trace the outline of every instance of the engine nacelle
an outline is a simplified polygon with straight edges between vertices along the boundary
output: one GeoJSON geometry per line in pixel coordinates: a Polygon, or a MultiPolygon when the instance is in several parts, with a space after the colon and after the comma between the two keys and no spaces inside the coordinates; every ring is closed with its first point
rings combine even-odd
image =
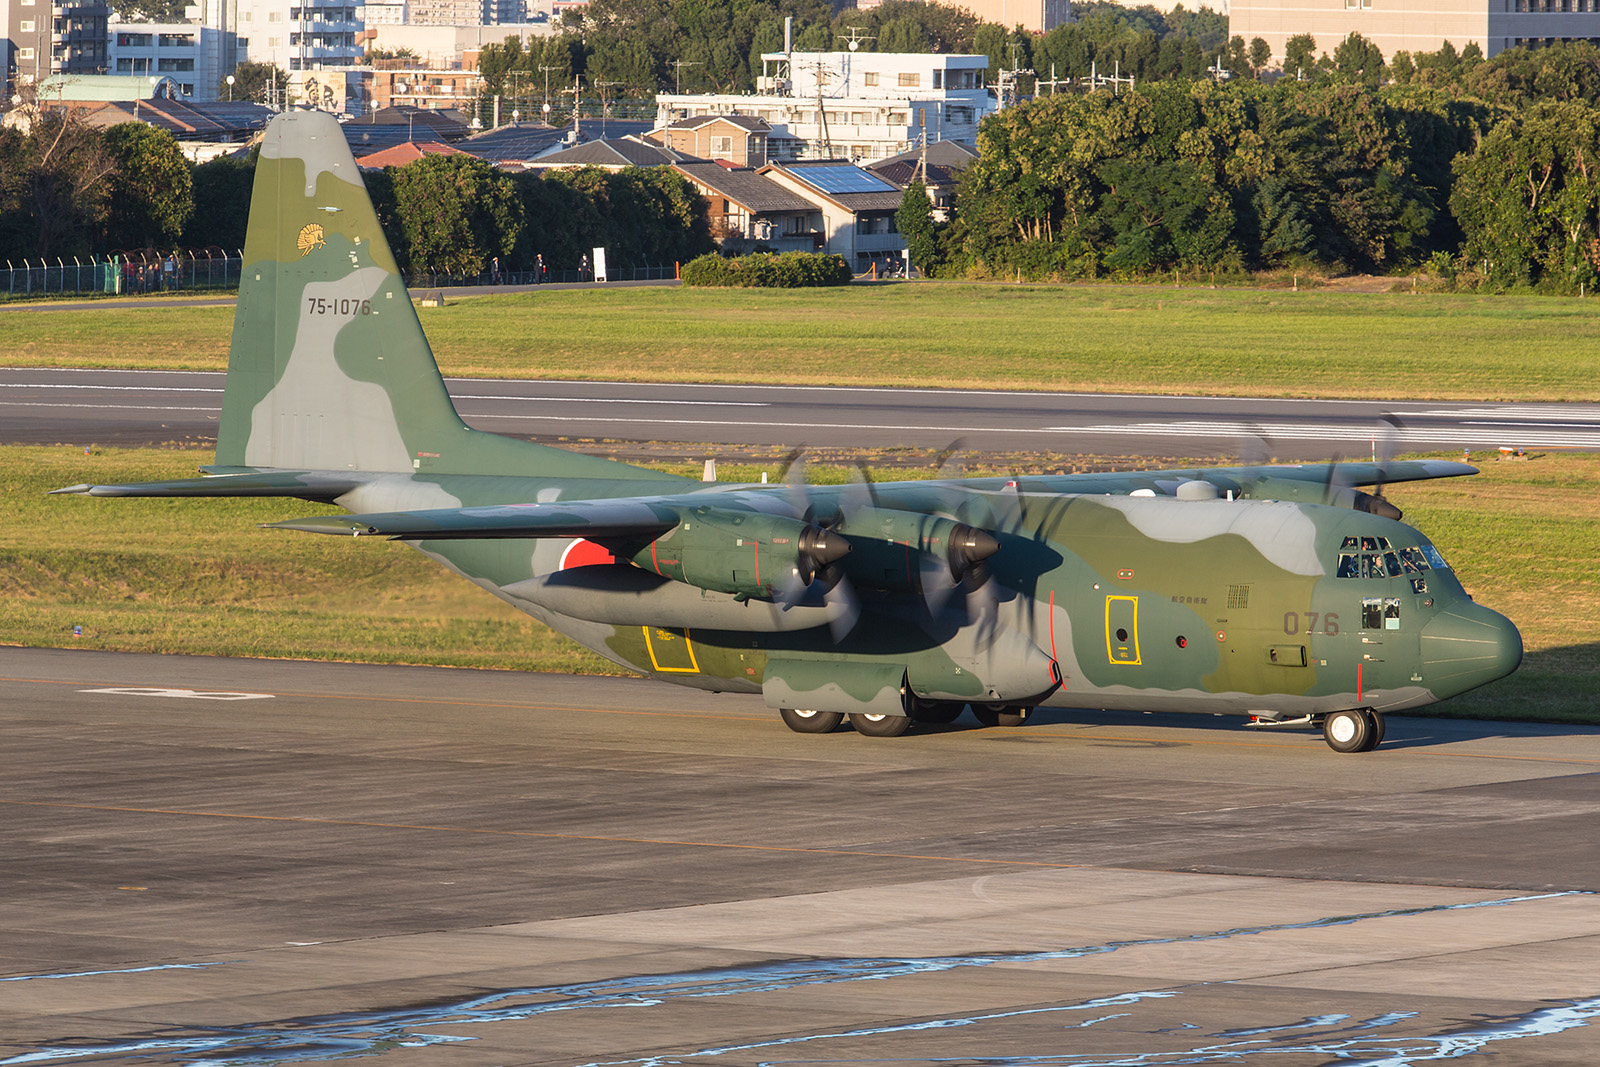
{"type": "Polygon", "coordinates": [[[1382,498],[1348,486],[1329,485],[1318,481],[1307,481],[1264,476],[1244,482],[1240,496],[1245,498],[1328,504],[1398,520],[1402,517],[1401,510],[1382,498]]]}
{"type": "Polygon", "coordinates": [[[816,525],[782,516],[701,506],[684,512],[678,525],[630,556],[633,562],[650,571],[703,589],[754,597],[769,597],[810,585],[818,571],[852,551],[848,541],[816,525]]]}
{"type": "Polygon", "coordinates": [[[860,586],[902,592],[921,591],[929,563],[946,570],[950,581],[960,582],[976,565],[999,550],[999,543],[989,532],[944,517],[880,508],[849,509],[834,530],[848,538],[853,550],[841,565],[851,580],[860,586]]]}

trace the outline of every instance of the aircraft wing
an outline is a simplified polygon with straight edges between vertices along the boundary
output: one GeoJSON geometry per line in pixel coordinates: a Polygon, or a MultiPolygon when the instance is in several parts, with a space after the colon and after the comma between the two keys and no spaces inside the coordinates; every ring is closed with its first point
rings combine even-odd
{"type": "Polygon", "coordinates": [[[1265,477],[1320,485],[1367,486],[1466,476],[1478,473],[1478,468],[1460,462],[1444,460],[1391,460],[1383,462],[1352,462],[1218,467],[1144,471],[1070,474],[1053,479],[1064,488],[1057,491],[1121,494],[1143,489],[1169,493],[1172,483],[1183,480],[1203,480],[1237,492],[1265,477]]]}
{"type": "Polygon", "coordinates": [[[51,490],[52,494],[73,494],[103,497],[290,497],[323,502],[331,502],[356,488],[363,479],[359,476],[325,472],[280,470],[276,471],[254,471],[214,475],[199,478],[143,483],[107,484],[82,484],[51,490]]]}
{"type": "Polygon", "coordinates": [[[317,517],[264,524],[268,528],[351,536],[378,536],[396,540],[445,540],[518,538],[653,539],[680,524],[678,512],[657,502],[638,498],[622,498],[560,503],[534,503],[317,517]]]}

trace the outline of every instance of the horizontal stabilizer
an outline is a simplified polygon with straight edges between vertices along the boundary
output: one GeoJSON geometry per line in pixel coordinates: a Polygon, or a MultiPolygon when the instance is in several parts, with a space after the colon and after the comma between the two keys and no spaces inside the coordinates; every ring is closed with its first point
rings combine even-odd
{"type": "Polygon", "coordinates": [[[376,536],[402,540],[441,540],[578,537],[591,540],[616,538],[652,540],[678,525],[680,517],[669,508],[634,498],[563,503],[505,505],[388,513],[314,517],[262,525],[268,528],[350,536],[376,536]]]}
{"type": "Polygon", "coordinates": [[[286,497],[329,503],[356,488],[363,480],[356,477],[316,472],[275,471],[232,474],[160,482],[95,485],[81,484],[54,490],[52,494],[72,494],[106,497],[286,497]]]}

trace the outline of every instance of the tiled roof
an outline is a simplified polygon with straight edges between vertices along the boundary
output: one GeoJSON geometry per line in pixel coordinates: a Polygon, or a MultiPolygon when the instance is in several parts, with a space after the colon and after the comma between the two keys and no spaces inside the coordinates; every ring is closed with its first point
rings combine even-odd
{"type": "Polygon", "coordinates": [[[393,166],[402,166],[422,158],[427,155],[443,155],[468,154],[458,149],[436,141],[407,142],[357,158],[356,162],[360,167],[378,169],[393,166]]]}
{"type": "Polygon", "coordinates": [[[452,109],[432,109],[408,107],[391,107],[344,122],[341,128],[354,155],[358,157],[414,140],[425,139],[447,143],[453,143],[467,136],[470,130],[468,115],[452,109]]]}
{"type": "Polygon", "coordinates": [[[663,147],[626,138],[591,141],[541,157],[537,161],[540,166],[575,166],[590,165],[620,167],[627,166],[659,166],[673,163],[688,157],[663,147]]]}
{"type": "MultiPolygon", "coordinates": [[[[904,189],[918,176],[919,166],[917,161],[898,160],[893,162],[881,161],[868,167],[871,172],[904,189]]],[[[933,186],[952,186],[958,183],[960,176],[951,169],[929,162],[923,184],[933,186]]]]}
{"type": "Polygon", "coordinates": [[[743,128],[752,132],[770,132],[772,128],[770,123],[763,119],[751,116],[730,114],[726,115],[694,116],[677,120],[661,128],[680,129],[695,129],[711,123],[721,121],[743,128]]]}
{"type": "MultiPolygon", "coordinates": [[[[927,159],[930,164],[935,164],[958,171],[977,158],[977,152],[970,146],[963,142],[951,140],[929,142],[927,149],[927,159]]],[[[908,161],[914,163],[922,157],[921,149],[913,149],[868,165],[868,169],[877,170],[889,164],[908,161]]]]}
{"type": "Polygon", "coordinates": [[[139,121],[171,132],[177,140],[197,141],[201,140],[220,141],[239,139],[265,126],[274,113],[265,106],[246,102],[210,104],[189,103],[165,99],[143,99],[136,101],[87,104],[85,118],[92,125],[106,127],[129,121],[139,121]]]}
{"type": "Polygon", "coordinates": [[[714,162],[682,162],[673,167],[697,184],[741,205],[751,214],[814,210],[815,205],[751,168],[727,168],[714,162]]]}
{"type": "Polygon", "coordinates": [[[552,127],[541,123],[522,123],[479,132],[457,143],[461,149],[486,160],[497,163],[522,162],[534,159],[562,140],[568,134],[566,129],[552,127]]]}

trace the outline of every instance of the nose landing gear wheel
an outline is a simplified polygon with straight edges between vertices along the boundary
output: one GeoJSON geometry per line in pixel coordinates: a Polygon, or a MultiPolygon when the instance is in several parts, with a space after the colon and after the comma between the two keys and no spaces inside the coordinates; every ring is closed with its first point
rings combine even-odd
{"type": "Polygon", "coordinates": [[[1333,712],[1324,719],[1323,730],[1326,743],[1335,751],[1343,753],[1366,751],[1373,747],[1377,733],[1373,721],[1365,710],[1358,709],[1333,712]]]}
{"type": "Polygon", "coordinates": [[[954,722],[966,707],[962,702],[919,700],[912,710],[912,716],[917,722],[933,724],[946,724],[954,722]]]}
{"type": "Polygon", "coordinates": [[[843,713],[822,711],[807,709],[794,709],[780,708],[779,713],[785,724],[794,732],[819,734],[831,732],[842,724],[844,717],[843,713]]]}
{"type": "Polygon", "coordinates": [[[972,708],[973,714],[984,727],[1015,727],[1023,725],[1034,710],[1030,707],[1014,707],[996,704],[973,704],[972,708]]]}
{"type": "Polygon", "coordinates": [[[852,725],[858,734],[879,737],[890,737],[899,736],[907,732],[913,723],[908,716],[897,715],[853,713],[849,717],[852,725]]]}

